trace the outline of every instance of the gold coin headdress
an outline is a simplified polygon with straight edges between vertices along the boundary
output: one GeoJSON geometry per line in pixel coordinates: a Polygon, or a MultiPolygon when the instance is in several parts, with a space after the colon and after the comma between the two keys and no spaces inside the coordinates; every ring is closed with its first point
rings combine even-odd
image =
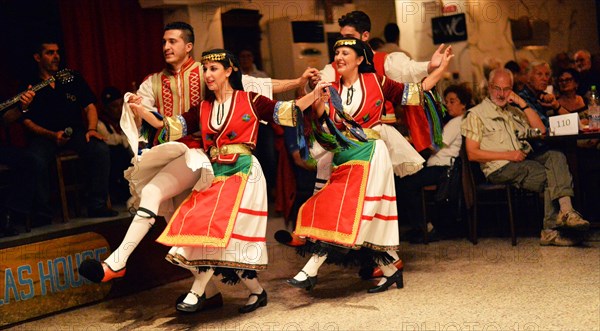
{"type": "Polygon", "coordinates": [[[361,48],[364,55],[365,60],[368,65],[372,65],[371,64],[368,59],[368,57],[364,48],[365,47],[360,47],[360,45],[357,45],[357,39],[339,39],[334,45],[334,49],[344,46],[350,46],[355,49],[358,46],[361,48]]]}
{"type": "Polygon", "coordinates": [[[334,48],[337,48],[343,46],[352,46],[356,45],[357,41],[354,39],[340,39],[335,43],[334,48]]]}
{"type": "Polygon", "coordinates": [[[227,54],[223,52],[221,53],[213,53],[205,55],[201,58],[201,62],[203,65],[207,62],[213,62],[222,61],[226,59],[228,60],[230,65],[233,69],[234,71],[238,71],[238,67],[234,66],[231,60],[227,55],[227,54]]]}

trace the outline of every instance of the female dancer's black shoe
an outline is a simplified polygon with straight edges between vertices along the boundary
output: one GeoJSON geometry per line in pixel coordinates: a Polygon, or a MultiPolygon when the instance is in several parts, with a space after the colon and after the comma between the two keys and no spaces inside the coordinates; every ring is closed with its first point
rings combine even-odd
{"type": "Polygon", "coordinates": [[[176,305],[176,310],[181,312],[188,313],[193,313],[198,311],[202,309],[203,305],[203,303],[206,299],[206,298],[205,294],[199,295],[193,291],[190,290],[189,294],[190,293],[196,296],[198,300],[196,304],[189,304],[182,301],[183,302],[178,302],[176,305]]]}
{"type": "Polygon", "coordinates": [[[306,289],[308,291],[312,290],[317,283],[317,276],[311,277],[303,270],[300,271],[302,272],[306,275],[307,279],[302,281],[299,281],[293,278],[286,281],[289,284],[295,287],[300,288],[306,289]]]}
{"type": "Polygon", "coordinates": [[[378,286],[369,289],[367,293],[377,293],[382,292],[388,289],[392,284],[396,283],[396,285],[398,289],[403,288],[403,278],[402,269],[398,269],[392,276],[388,277],[383,277],[387,279],[384,283],[378,286]]]}
{"type": "Polygon", "coordinates": [[[265,290],[263,289],[262,293],[258,294],[253,293],[248,296],[251,297],[256,295],[257,299],[254,303],[250,304],[244,306],[239,308],[239,312],[242,313],[248,313],[253,311],[260,307],[263,307],[267,305],[267,294],[265,290]]]}
{"type": "MultiPolygon", "coordinates": [[[[221,293],[217,293],[211,297],[207,297],[202,304],[202,307],[198,309],[202,311],[223,307],[223,298],[221,293]]],[[[187,293],[183,293],[185,294],[180,295],[176,301],[176,307],[177,309],[177,305],[183,302],[187,295],[187,293]]]]}

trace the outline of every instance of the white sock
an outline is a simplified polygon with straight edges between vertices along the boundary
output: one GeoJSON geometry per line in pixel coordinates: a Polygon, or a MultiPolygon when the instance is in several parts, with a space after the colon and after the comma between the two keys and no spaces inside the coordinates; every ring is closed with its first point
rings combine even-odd
{"type": "Polygon", "coordinates": [[[302,281],[307,279],[307,275],[313,277],[317,275],[320,267],[325,261],[328,255],[320,256],[313,254],[306,264],[302,269],[302,271],[297,274],[294,278],[298,281],[302,281]]]}
{"type": "Polygon", "coordinates": [[[573,210],[573,209],[571,201],[571,197],[567,196],[565,196],[558,199],[560,207],[560,209],[563,213],[566,212],[573,210]]]}
{"type": "Polygon", "coordinates": [[[385,276],[386,277],[390,277],[391,276],[398,270],[393,263],[392,263],[385,265],[381,265],[379,266],[383,273],[383,274],[385,277],[383,277],[382,278],[378,284],[378,286],[383,284],[386,280],[385,276]]]}
{"type": "MultiPolygon", "coordinates": [[[[244,278],[242,278],[243,271],[237,271],[237,273],[240,279],[244,284],[250,291],[250,293],[257,294],[261,294],[264,290],[260,284],[258,280],[258,276],[252,279],[244,278]]],[[[247,306],[256,302],[258,298],[255,296],[249,296],[248,300],[246,304],[247,306]]]]}
{"type": "MultiPolygon", "coordinates": [[[[214,273],[214,269],[210,269],[203,272],[199,272],[196,270],[190,270],[194,276],[194,281],[192,285],[191,290],[200,296],[204,294],[206,286],[211,280],[211,278],[214,273]]],[[[186,297],[182,302],[192,305],[196,304],[198,302],[198,298],[193,293],[188,293],[186,297]]]]}
{"type": "Polygon", "coordinates": [[[127,260],[155,222],[154,218],[145,218],[135,215],[121,244],[104,262],[108,264],[112,270],[117,271],[123,269],[126,265],[127,260]]]}

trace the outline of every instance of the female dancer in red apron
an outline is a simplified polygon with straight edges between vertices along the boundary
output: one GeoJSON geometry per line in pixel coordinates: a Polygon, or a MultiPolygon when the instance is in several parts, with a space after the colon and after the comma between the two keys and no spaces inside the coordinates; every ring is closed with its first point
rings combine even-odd
{"type": "Polygon", "coordinates": [[[138,106],[142,118],[158,128],[162,128],[161,136],[168,141],[200,130],[200,147],[210,158],[214,179],[208,183],[198,183],[193,191],[175,212],[168,225],[157,241],[172,247],[167,257],[170,262],[190,270],[195,278],[190,291],[176,306],[177,310],[184,312],[197,312],[206,298],[204,292],[206,285],[214,274],[222,275],[225,283],[236,283],[241,280],[251,292],[247,304],[238,310],[242,313],[250,312],[267,304],[267,295],[258,280],[256,271],[267,268],[267,250],[265,237],[267,216],[267,199],[265,178],[260,165],[252,153],[256,143],[259,121],[263,120],[294,127],[301,109],[307,109],[329,84],[321,83],[319,89],[296,101],[277,102],[252,92],[244,92],[241,82],[241,72],[236,58],[226,50],[217,49],[202,53],[202,60],[206,88],[205,99],[200,105],[175,119],[167,117],[162,123],[138,106]]]}
{"type": "Polygon", "coordinates": [[[290,285],[300,288],[311,289],[316,285],[318,269],[327,258],[334,263],[358,263],[379,266],[383,272],[384,277],[379,285],[370,289],[369,293],[382,292],[393,284],[403,287],[402,270],[397,269],[392,262],[399,259],[395,251],[399,248],[398,222],[392,164],[384,142],[379,137],[378,130],[385,101],[389,100],[396,104],[412,105],[421,103],[421,89],[430,90],[440,78],[452,57],[451,48],[446,49],[441,65],[420,84],[403,84],[392,81],[376,74],[372,64],[373,53],[368,45],[356,38],[344,38],[335,43],[335,59],[341,78],[330,87],[335,91],[326,105],[315,106],[319,124],[313,126],[314,136],[321,145],[334,151],[334,169],[330,179],[321,190],[308,200],[300,209],[294,235],[307,238],[307,245],[301,247],[302,253],[308,253],[312,255],[308,262],[296,276],[288,281],[290,285]],[[328,128],[327,132],[321,130],[324,121],[328,128]],[[337,139],[326,139],[332,135],[337,139]]]}

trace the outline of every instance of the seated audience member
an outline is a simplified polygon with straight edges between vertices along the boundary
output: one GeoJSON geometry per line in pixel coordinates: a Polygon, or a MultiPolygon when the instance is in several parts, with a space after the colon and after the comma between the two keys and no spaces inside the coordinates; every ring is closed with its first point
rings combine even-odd
{"type": "Polygon", "coordinates": [[[589,228],[589,223],[572,207],[571,199],[574,195],[572,178],[564,155],[556,151],[534,151],[528,142],[519,139],[519,132],[524,132],[533,127],[545,134],[546,130],[538,114],[529,106],[525,100],[512,91],[513,80],[512,73],[506,69],[498,69],[491,72],[489,79],[490,85],[490,95],[471,110],[462,125],[462,133],[466,138],[465,143],[469,160],[481,163],[481,170],[491,183],[508,183],[516,187],[536,192],[544,192],[544,217],[540,245],[573,246],[582,242],[583,232],[589,228]]]}
{"type": "Polygon", "coordinates": [[[578,87],[577,94],[586,97],[585,101],[587,102],[587,95],[590,90],[592,85],[596,85],[600,89],[600,72],[593,70],[592,63],[592,57],[590,52],[582,49],[574,53],[573,58],[575,64],[575,68],[580,74],[580,83],[578,87]]]}
{"type": "MultiPolygon", "coordinates": [[[[96,99],[93,93],[84,79],[79,73],[72,71],[72,79],[64,80],[59,79],[48,87],[35,92],[32,98],[21,102],[22,109],[29,109],[24,115],[23,124],[29,132],[29,149],[37,160],[38,189],[43,198],[40,204],[46,208],[50,208],[50,170],[57,154],[64,149],[75,150],[84,162],[88,176],[86,193],[87,197],[88,217],[113,217],[119,213],[107,208],[108,188],[108,181],[110,165],[110,158],[109,149],[102,137],[97,131],[97,111],[94,103],[96,99]]],[[[50,40],[44,40],[38,44],[33,56],[38,68],[37,76],[31,78],[24,86],[34,85],[55,75],[59,69],[60,59],[59,46],[57,42],[50,40]]]]}
{"type": "Polygon", "coordinates": [[[550,84],[551,72],[549,64],[544,61],[535,61],[531,63],[527,69],[527,82],[525,86],[518,94],[533,110],[535,110],[547,129],[549,128],[549,122],[548,117],[564,112],[561,105],[556,98],[554,94],[545,92],[547,88],[550,84]]]}
{"type": "MultiPolygon", "coordinates": [[[[445,174],[454,158],[458,158],[460,149],[462,144],[462,138],[460,130],[462,120],[467,110],[471,105],[472,95],[471,91],[463,85],[451,85],[445,89],[443,94],[448,113],[451,118],[443,128],[443,145],[441,149],[435,152],[428,158],[426,166],[418,172],[412,175],[397,179],[397,187],[396,191],[398,195],[397,200],[399,210],[404,209],[409,221],[411,228],[405,238],[412,243],[418,243],[423,242],[424,225],[420,191],[422,187],[430,185],[438,184],[445,174]]],[[[434,228],[428,225],[429,239],[434,241],[436,238],[434,228]]]]}
{"type": "Polygon", "coordinates": [[[574,69],[564,69],[557,74],[558,94],[559,96],[557,100],[561,106],[558,114],[579,113],[582,119],[587,119],[587,110],[588,108],[582,96],[577,94],[577,90],[579,85],[580,74],[574,69]]]}
{"type": "Polygon", "coordinates": [[[268,75],[264,71],[258,70],[254,61],[254,57],[253,52],[247,49],[243,49],[238,53],[240,65],[243,74],[259,78],[268,78],[268,75]]]}
{"type": "MultiPolygon", "coordinates": [[[[598,139],[581,139],[577,141],[577,156],[580,178],[581,190],[584,194],[582,212],[588,217],[590,221],[597,221],[600,215],[600,207],[597,202],[600,201],[600,147],[598,139]]],[[[573,69],[566,69],[558,75],[558,83],[560,95],[558,100],[565,111],[560,113],[578,113],[582,126],[587,125],[589,121],[588,107],[586,105],[582,96],[576,94],[579,81],[579,73],[573,69]]]]}
{"type": "Polygon", "coordinates": [[[123,105],[123,94],[115,87],[106,87],[101,94],[102,103],[103,107],[99,113],[98,129],[98,133],[105,137],[110,151],[110,158],[111,162],[109,180],[109,192],[113,203],[123,203],[130,197],[128,181],[124,177],[124,172],[131,164],[132,153],[126,136],[123,132],[119,124],[123,105]]]}

